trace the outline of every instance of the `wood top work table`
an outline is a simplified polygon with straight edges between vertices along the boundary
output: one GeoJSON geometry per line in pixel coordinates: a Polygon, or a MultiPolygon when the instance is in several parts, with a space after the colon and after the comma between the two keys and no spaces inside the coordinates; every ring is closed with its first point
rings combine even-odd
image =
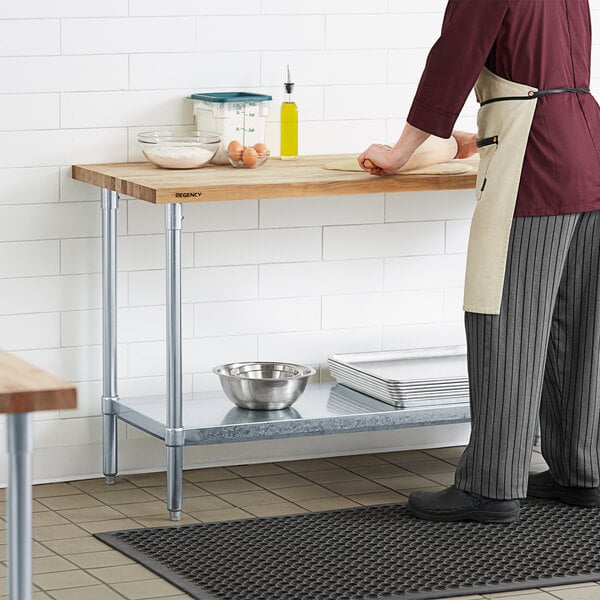
{"type": "Polygon", "coordinates": [[[32,491],[31,454],[32,448],[31,411],[68,409],[76,407],[76,390],[75,386],[4,351],[0,351],[0,414],[7,414],[8,487],[7,491],[8,593],[9,600],[32,600],[32,491]]]}
{"type": "MultiPolygon", "coordinates": [[[[298,197],[418,191],[469,189],[475,188],[476,170],[460,175],[401,175],[389,177],[375,177],[363,172],[348,172],[327,170],[323,167],[325,163],[347,158],[355,155],[319,155],[305,157],[292,161],[282,161],[276,158],[269,159],[263,166],[251,169],[209,165],[200,169],[184,170],[169,170],[157,168],[149,162],[137,163],[117,163],[73,166],[72,178],[106,189],[157,204],[287,197],[298,197]]],[[[476,169],[478,160],[465,160],[471,165],[476,169]]]]}
{"type": "Polygon", "coordinates": [[[114,483],[117,473],[117,418],[122,420],[164,440],[167,452],[167,506],[172,520],[179,520],[182,507],[183,463],[183,446],[188,445],[374,430],[468,421],[468,407],[462,406],[417,410],[398,409],[338,385],[312,385],[294,406],[284,411],[244,411],[236,409],[222,393],[194,394],[185,397],[185,424],[183,419],[181,301],[181,238],[183,203],[192,202],[424,191],[471,189],[475,188],[477,160],[470,162],[476,170],[456,175],[402,175],[375,178],[367,173],[325,170],[324,163],[349,158],[346,154],[302,157],[296,161],[282,161],[273,157],[263,166],[253,169],[237,169],[227,166],[210,166],[193,170],[163,170],[149,163],[120,163],[72,166],[72,178],[101,188],[102,227],[103,361],[103,469],[108,484],[114,483]],[[119,193],[152,203],[165,205],[164,211],[166,239],[167,387],[166,397],[120,399],[117,390],[117,326],[116,322],[117,218],[119,193]]]}

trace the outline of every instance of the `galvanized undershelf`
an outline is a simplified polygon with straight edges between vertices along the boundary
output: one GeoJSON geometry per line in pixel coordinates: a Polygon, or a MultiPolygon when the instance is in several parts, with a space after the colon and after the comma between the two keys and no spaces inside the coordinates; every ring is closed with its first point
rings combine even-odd
{"type": "MultiPolygon", "coordinates": [[[[340,384],[310,384],[297,402],[290,408],[278,411],[252,411],[236,407],[221,391],[186,394],[183,399],[185,445],[200,445],[239,442],[258,440],[384,430],[409,427],[429,426],[468,422],[470,416],[467,396],[461,404],[455,404],[421,408],[397,408],[341,385],[340,384]]],[[[112,402],[119,419],[161,439],[165,440],[166,416],[166,399],[164,395],[132,398],[112,402]]]]}

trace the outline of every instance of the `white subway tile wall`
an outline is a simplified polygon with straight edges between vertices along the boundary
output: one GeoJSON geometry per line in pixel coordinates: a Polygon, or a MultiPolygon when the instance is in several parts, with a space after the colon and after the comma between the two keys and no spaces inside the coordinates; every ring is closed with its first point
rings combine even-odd
{"type": "Polygon", "coordinates": [[[258,359],[263,360],[282,360],[306,364],[324,364],[329,356],[340,353],[376,351],[381,349],[381,342],[382,336],[381,327],[362,327],[354,329],[321,330],[308,332],[297,332],[266,334],[259,337],[258,359]]]}
{"type": "MultiPolygon", "coordinates": [[[[18,168],[14,169],[0,168],[0,188],[2,192],[0,196],[0,206],[5,204],[13,206],[24,204],[54,204],[59,202],[60,196],[59,188],[60,178],[60,169],[56,167],[43,167],[39,168],[18,168]]],[[[37,211],[37,207],[30,207],[30,214],[37,211]]]]}
{"type": "Polygon", "coordinates": [[[61,23],[59,19],[34,19],[30,20],[0,20],[0,56],[17,56],[56,55],[60,54],[61,42],[61,23]]]}
{"type": "Polygon", "coordinates": [[[260,228],[274,228],[354,224],[381,223],[384,219],[384,194],[370,194],[368,195],[334,196],[276,199],[265,199],[260,201],[260,228]]]}
{"type": "MultiPolygon", "coordinates": [[[[300,112],[300,153],[359,152],[372,142],[393,142],[400,133],[430,47],[439,33],[446,0],[305,0],[299,4],[274,0],[229,0],[225,3],[190,0],[60,0],[22,0],[0,4],[0,346],[78,383],[79,407],[74,411],[51,412],[36,416],[35,449],[65,449],[64,459],[50,463],[38,454],[37,480],[98,473],[99,465],[101,370],[101,244],[99,190],[70,179],[70,164],[142,160],[135,137],[139,131],[194,123],[188,95],[193,91],[243,90],[273,94],[266,139],[276,155],[279,144],[279,111],[287,65],[291,66],[300,112]]],[[[184,391],[217,388],[211,367],[223,362],[258,359],[291,360],[322,367],[332,353],[464,344],[461,304],[467,236],[475,199],[471,191],[218,201],[184,206],[183,267],[184,391]]],[[[121,396],[165,393],[164,226],[163,209],[122,196],[119,212],[119,371],[121,396]]],[[[119,434],[125,447],[124,465],[135,465],[142,455],[157,456],[155,446],[132,428],[121,427],[119,434]]],[[[600,92],[600,0],[590,0],[594,30],[592,89],[600,92]]],[[[456,125],[474,131],[477,105],[471,95],[456,125]]]]}
{"type": "Polygon", "coordinates": [[[196,45],[196,20],[192,17],[176,17],[146,18],[123,17],[125,18],[85,18],[63,19],[62,24],[61,46],[63,54],[100,54],[158,52],[193,52],[196,45]]]}
{"type": "Polygon", "coordinates": [[[128,89],[128,55],[77,55],[73,56],[63,55],[59,56],[19,57],[0,58],[0,93],[28,93],[109,90],[128,89]]]}
{"type": "Polygon", "coordinates": [[[57,129],[60,125],[60,116],[59,112],[60,96],[57,92],[53,94],[6,94],[0,95],[0,130],[4,131],[30,129],[57,129]]]}
{"type": "Polygon", "coordinates": [[[40,18],[94,17],[113,16],[126,16],[128,12],[128,0],[104,0],[100,2],[82,2],[78,0],[62,0],[55,2],[47,2],[47,0],[21,0],[17,3],[3,3],[0,7],[0,19],[40,18]]]}

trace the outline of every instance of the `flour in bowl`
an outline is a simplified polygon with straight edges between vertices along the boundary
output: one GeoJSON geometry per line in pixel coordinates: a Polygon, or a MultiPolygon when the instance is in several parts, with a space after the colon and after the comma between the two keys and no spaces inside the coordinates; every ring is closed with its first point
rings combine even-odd
{"type": "Polygon", "coordinates": [[[143,151],[145,157],[151,162],[163,168],[177,168],[182,169],[199,167],[210,161],[213,156],[214,152],[203,148],[190,146],[186,147],[164,146],[158,146],[154,147],[146,147],[143,151]]]}

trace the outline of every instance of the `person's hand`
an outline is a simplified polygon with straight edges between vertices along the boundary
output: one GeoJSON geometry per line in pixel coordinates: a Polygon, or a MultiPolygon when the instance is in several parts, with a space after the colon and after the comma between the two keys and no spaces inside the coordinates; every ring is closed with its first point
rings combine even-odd
{"type": "Polygon", "coordinates": [[[395,174],[407,161],[389,146],[380,144],[373,144],[357,158],[360,167],[371,174],[379,176],[395,174]],[[366,160],[370,160],[374,167],[369,167],[364,164],[366,160]]]}
{"type": "Polygon", "coordinates": [[[476,134],[472,134],[467,132],[457,131],[456,130],[452,132],[452,136],[456,139],[458,146],[458,151],[456,157],[458,159],[467,158],[479,152],[476,144],[476,134]]]}

